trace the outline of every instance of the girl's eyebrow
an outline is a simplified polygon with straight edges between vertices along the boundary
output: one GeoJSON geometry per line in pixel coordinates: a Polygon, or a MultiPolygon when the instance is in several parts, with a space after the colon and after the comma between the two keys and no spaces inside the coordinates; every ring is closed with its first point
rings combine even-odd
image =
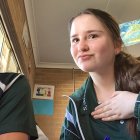
{"type": "Polygon", "coordinates": [[[99,31],[99,33],[104,31],[100,30],[88,30],[85,32],[89,33],[94,32],[98,33],[99,31]]]}
{"type": "MultiPolygon", "coordinates": [[[[95,32],[96,33],[100,33],[104,31],[100,30],[87,30],[86,33],[94,33],[95,32]]],[[[73,38],[79,35],[77,34],[72,34],[74,35],[70,36],[70,38],[73,38]]]]}

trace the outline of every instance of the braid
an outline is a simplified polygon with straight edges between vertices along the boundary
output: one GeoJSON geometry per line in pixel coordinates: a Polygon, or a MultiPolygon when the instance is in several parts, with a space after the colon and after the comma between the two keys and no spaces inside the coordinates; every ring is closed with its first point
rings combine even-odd
{"type": "MultiPolygon", "coordinates": [[[[116,56],[115,63],[115,70],[116,86],[116,90],[127,91],[133,92],[138,94],[140,89],[140,61],[138,59],[140,58],[135,58],[133,57],[129,54],[122,52],[121,52],[116,56]]],[[[128,129],[131,135],[137,135],[137,120],[134,118],[132,118],[128,120],[128,129]]]]}

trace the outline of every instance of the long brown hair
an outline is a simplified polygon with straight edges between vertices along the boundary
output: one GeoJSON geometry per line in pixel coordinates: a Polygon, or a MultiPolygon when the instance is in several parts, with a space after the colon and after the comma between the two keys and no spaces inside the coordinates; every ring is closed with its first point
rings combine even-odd
{"type": "MultiPolygon", "coordinates": [[[[122,52],[121,52],[116,56],[115,65],[115,69],[116,85],[116,90],[128,91],[133,92],[138,94],[140,89],[140,60],[136,58],[135,58],[129,54],[122,52]]],[[[129,132],[131,135],[136,136],[137,134],[137,119],[133,117],[128,120],[128,128],[129,132]]]]}
{"type": "MultiPolygon", "coordinates": [[[[128,54],[121,51],[117,56],[116,54],[115,62],[114,66],[115,72],[114,71],[116,82],[116,90],[125,91],[130,91],[136,93],[138,93],[140,88],[140,61],[128,54]]],[[[70,32],[72,23],[76,17],[81,16],[79,15],[87,14],[96,16],[96,17],[109,32],[112,39],[115,44],[119,44],[123,45],[123,42],[120,35],[120,29],[118,24],[112,16],[106,12],[98,9],[88,8],[81,12],[70,20],[69,25],[69,30],[70,32]]],[[[130,133],[131,134],[135,136],[137,135],[136,125],[137,121],[135,118],[132,118],[128,120],[128,129],[130,133]]],[[[117,46],[118,45],[114,46],[117,47],[117,46]]]]}

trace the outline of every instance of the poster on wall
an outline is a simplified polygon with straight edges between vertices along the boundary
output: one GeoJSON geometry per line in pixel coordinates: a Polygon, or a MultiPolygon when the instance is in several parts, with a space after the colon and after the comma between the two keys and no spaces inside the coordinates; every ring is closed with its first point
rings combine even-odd
{"type": "Polygon", "coordinates": [[[45,85],[35,84],[33,96],[33,98],[38,99],[48,99],[53,100],[54,96],[54,89],[55,87],[51,85],[45,85]]]}
{"type": "Polygon", "coordinates": [[[140,43],[140,19],[136,19],[138,20],[135,20],[123,23],[119,25],[121,33],[122,34],[120,34],[123,41],[126,47],[127,46],[134,45],[140,43]]]}
{"type": "Polygon", "coordinates": [[[47,100],[37,99],[33,99],[32,102],[35,116],[36,115],[53,115],[54,111],[54,100],[47,100]]]}

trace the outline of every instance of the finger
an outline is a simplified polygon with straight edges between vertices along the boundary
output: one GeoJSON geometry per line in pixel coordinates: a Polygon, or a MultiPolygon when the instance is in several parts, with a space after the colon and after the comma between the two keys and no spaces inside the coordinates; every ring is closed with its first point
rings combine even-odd
{"type": "Polygon", "coordinates": [[[101,114],[102,112],[103,114],[103,108],[96,110],[91,113],[92,116],[101,114]]]}
{"type": "Polygon", "coordinates": [[[102,118],[103,121],[111,121],[120,120],[120,116],[115,114],[116,115],[114,115],[107,117],[102,118]]]}
{"type": "Polygon", "coordinates": [[[92,112],[91,115],[96,115],[101,114],[105,112],[110,111],[112,109],[108,106],[104,106],[104,107],[98,109],[92,112]]]}
{"type": "Polygon", "coordinates": [[[92,113],[95,114],[92,116],[96,119],[107,118],[112,116],[115,115],[113,111],[112,110],[111,108],[110,110],[108,110],[104,112],[98,113],[100,114],[96,114],[92,113]]]}
{"type": "Polygon", "coordinates": [[[103,119],[104,117],[107,118],[108,116],[108,114],[106,113],[103,113],[95,115],[92,117],[95,119],[103,119]]]}
{"type": "Polygon", "coordinates": [[[117,94],[119,93],[116,93],[112,95],[111,98],[111,99],[119,95],[117,94]]]}

